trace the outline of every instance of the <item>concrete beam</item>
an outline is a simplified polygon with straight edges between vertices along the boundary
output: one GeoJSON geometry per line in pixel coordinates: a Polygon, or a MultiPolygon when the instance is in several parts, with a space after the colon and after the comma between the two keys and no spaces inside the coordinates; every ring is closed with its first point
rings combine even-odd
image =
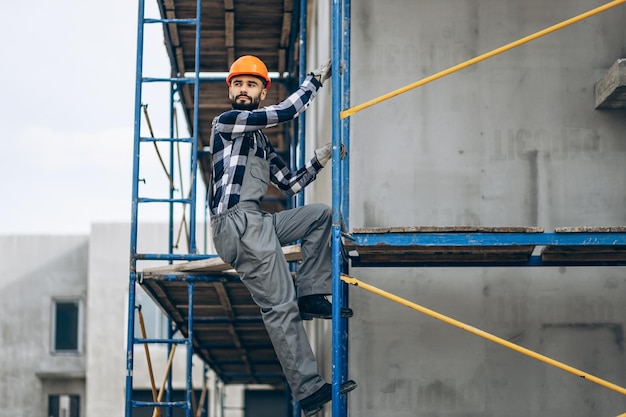
{"type": "Polygon", "coordinates": [[[622,109],[626,108],[626,58],[620,58],[610,68],[605,76],[595,84],[595,109],[622,109]]]}

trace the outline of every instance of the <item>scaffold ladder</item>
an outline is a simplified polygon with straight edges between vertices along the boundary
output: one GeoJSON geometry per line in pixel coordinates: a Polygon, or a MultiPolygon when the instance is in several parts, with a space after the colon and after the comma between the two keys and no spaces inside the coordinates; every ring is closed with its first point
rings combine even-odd
{"type": "MultiPolygon", "coordinates": [[[[194,101],[192,135],[186,138],[178,138],[174,133],[174,97],[184,85],[193,85],[195,98],[199,96],[200,54],[200,20],[203,1],[197,0],[196,17],[189,19],[145,18],[145,0],[138,0],[137,42],[134,123],[133,169],[130,238],[130,267],[128,297],[128,315],[126,368],[125,417],[131,417],[133,409],[137,407],[155,407],[155,415],[159,414],[157,406],[168,410],[168,416],[174,407],[184,409],[187,417],[191,417],[193,409],[192,368],[193,346],[193,304],[194,286],[192,281],[188,286],[189,306],[186,334],[181,338],[174,338],[175,332],[170,328],[167,338],[157,339],[139,338],[135,336],[136,306],[136,287],[142,277],[137,269],[137,262],[141,260],[188,260],[196,258],[196,195],[198,156],[198,101],[194,101]],[[160,396],[152,401],[138,401],[133,398],[134,347],[139,344],[164,344],[168,346],[170,361],[177,345],[185,345],[187,349],[186,397],[184,401],[171,401],[171,377],[165,377],[169,380],[165,401],[160,396]],[[155,24],[159,25],[177,24],[195,26],[195,76],[150,77],[144,76],[144,48],[145,26],[155,24]],[[138,246],[139,206],[143,204],[166,204],[169,209],[169,237],[168,252],[164,254],[139,253],[138,246]],[[169,171],[159,154],[159,159],[168,177],[168,195],[164,198],[140,195],[140,164],[142,157],[142,144],[153,143],[158,155],[157,143],[169,144],[170,154],[169,171]],[[149,83],[164,83],[170,85],[170,128],[169,137],[155,137],[143,101],[143,86],[149,83]],[[187,196],[174,197],[175,189],[173,179],[175,175],[174,146],[178,143],[190,143],[189,172],[190,190],[187,196]],[[174,254],[173,223],[174,207],[178,205],[182,206],[184,214],[189,209],[188,254],[174,254]],[[142,110],[148,125],[150,136],[142,136],[142,110]]],[[[182,74],[173,70],[172,74],[182,74]]],[[[153,394],[157,391],[153,385],[153,394]]]]}

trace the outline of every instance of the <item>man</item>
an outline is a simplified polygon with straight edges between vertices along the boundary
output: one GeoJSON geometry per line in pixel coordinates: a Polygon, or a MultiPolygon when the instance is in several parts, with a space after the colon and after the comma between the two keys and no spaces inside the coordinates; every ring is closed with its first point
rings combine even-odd
{"type": "MultiPolygon", "coordinates": [[[[259,210],[259,204],[271,180],[285,195],[294,195],[315,179],[317,174],[331,158],[331,144],[316,150],[313,158],[297,171],[290,171],[278,156],[266,136],[261,130],[293,119],[306,109],[325,80],[330,77],[330,62],[310,73],[297,90],[279,104],[260,108],[260,104],[265,98],[271,83],[265,64],[256,56],[242,56],[232,64],[226,81],[233,108],[217,117],[213,123],[213,168],[209,194],[213,240],[218,255],[235,268],[261,310],[263,320],[293,394],[307,417],[316,413],[331,399],[331,386],[319,375],[317,363],[303,326],[303,319],[332,318],[332,305],[324,296],[331,293],[332,285],[330,240],[332,217],[331,208],[322,204],[313,204],[272,214],[259,210]],[[282,251],[282,245],[301,239],[302,260],[294,281],[282,251]]],[[[345,393],[357,387],[352,380],[341,385],[341,392],[345,393]]],[[[344,307],[342,317],[351,317],[352,311],[344,307]]]]}

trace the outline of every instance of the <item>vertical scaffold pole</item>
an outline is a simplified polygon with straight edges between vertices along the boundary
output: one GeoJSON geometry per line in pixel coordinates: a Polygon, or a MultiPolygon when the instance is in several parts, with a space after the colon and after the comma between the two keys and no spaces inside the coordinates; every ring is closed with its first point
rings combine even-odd
{"type": "MultiPolygon", "coordinates": [[[[307,37],[308,33],[307,20],[307,0],[300,0],[299,32],[299,83],[301,84],[306,76],[307,60],[307,37]]],[[[298,140],[296,150],[296,159],[297,163],[296,168],[304,167],[305,163],[306,143],[305,139],[306,131],[306,112],[298,116],[298,140]]],[[[305,201],[304,192],[297,193],[297,206],[299,207],[304,205],[305,201]]]]}
{"type": "MultiPolygon", "coordinates": [[[[343,4],[343,27],[342,76],[342,98],[341,109],[350,108],[350,90],[351,86],[350,82],[351,30],[351,0],[342,0],[343,4]]],[[[350,205],[349,198],[350,172],[350,119],[342,120],[342,143],[346,147],[347,155],[341,163],[342,180],[341,199],[341,211],[344,227],[349,230],[350,205]]],[[[348,379],[349,329],[349,319],[345,318],[343,320],[344,326],[342,335],[343,339],[343,345],[342,354],[343,358],[341,371],[342,375],[342,382],[348,379]]],[[[341,286],[342,289],[340,298],[342,306],[349,306],[349,285],[342,281],[341,286]]],[[[347,415],[347,399],[342,403],[343,411],[342,415],[347,415]]],[[[347,272],[348,264],[343,264],[344,260],[342,258],[342,269],[347,272]]]]}
{"type": "Polygon", "coordinates": [[[133,389],[134,345],[135,317],[134,313],[135,307],[135,295],[137,276],[136,270],[137,238],[137,231],[138,203],[140,140],[142,84],[143,64],[144,16],[145,10],[144,0],[138,0],[137,29],[137,46],[135,80],[135,102],[133,148],[133,168],[130,237],[130,268],[128,294],[127,341],[125,395],[125,417],[131,417],[132,413],[133,389]]]}
{"type": "MultiPolygon", "coordinates": [[[[351,0],[343,0],[343,35],[342,76],[342,98],[341,109],[350,107],[351,103],[350,97],[351,91],[350,67],[351,45],[351,0]]],[[[349,199],[350,169],[350,119],[342,119],[342,140],[347,152],[347,157],[341,162],[342,170],[342,198],[341,202],[344,225],[349,228],[350,203],[349,199]]]]}
{"type": "Polygon", "coordinates": [[[196,242],[196,210],[197,178],[199,127],[199,116],[200,62],[201,19],[202,7],[202,0],[197,0],[196,11],[195,55],[194,70],[195,81],[194,86],[193,132],[192,151],[190,174],[191,179],[190,184],[190,223],[189,227],[190,233],[189,250],[191,254],[197,253],[196,242]]]}
{"type": "Polygon", "coordinates": [[[188,329],[187,342],[187,355],[186,360],[187,358],[186,403],[187,401],[186,417],[192,417],[192,413],[193,409],[192,404],[192,392],[193,386],[192,382],[193,356],[193,325],[194,311],[193,313],[194,305],[194,295],[195,285],[194,281],[188,281],[188,316],[187,325],[188,329]]]}
{"type": "MultiPolygon", "coordinates": [[[[299,44],[298,50],[299,56],[298,79],[300,85],[306,77],[307,65],[307,45],[308,27],[307,23],[308,9],[308,0],[300,0],[299,11],[299,36],[298,40],[299,44]]],[[[296,148],[296,164],[295,168],[300,168],[305,165],[306,143],[306,111],[298,117],[297,145],[296,148]]],[[[292,417],[301,417],[301,407],[299,402],[294,400],[292,417]]],[[[304,192],[299,192],[296,197],[296,206],[300,207],[304,206],[305,202],[304,192]]]]}
{"type": "Polygon", "coordinates": [[[132,417],[133,380],[133,363],[134,357],[133,353],[134,343],[134,327],[135,287],[135,273],[130,274],[128,293],[128,309],[127,342],[126,371],[125,405],[125,417],[132,417]]]}
{"type": "Polygon", "coordinates": [[[340,314],[343,287],[340,278],[340,273],[342,265],[341,246],[341,224],[342,220],[341,205],[341,189],[342,182],[340,152],[342,129],[340,115],[342,94],[341,71],[341,55],[342,33],[341,29],[342,17],[341,0],[332,0],[332,49],[332,197],[333,220],[332,229],[332,267],[333,289],[332,340],[332,417],[346,416],[346,402],[341,400],[340,386],[345,376],[343,371],[345,359],[344,353],[345,341],[344,325],[345,321],[341,319],[340,314]]]}

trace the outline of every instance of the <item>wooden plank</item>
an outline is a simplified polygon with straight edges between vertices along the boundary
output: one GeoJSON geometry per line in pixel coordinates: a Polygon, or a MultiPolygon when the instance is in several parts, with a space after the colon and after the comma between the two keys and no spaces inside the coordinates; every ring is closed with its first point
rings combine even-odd
{"type": "Polygon", "coordinates": [[[233,48],[235,45],[235,14],[233,10],[226,10],[225,17],[225,48],[233,48]]]}
{"type": "Polygon", "coordinates": [[[539,227],[495,227],[473,226],[407,226],[403,227],[386,227],[354,228],[352,233],[357,234],[370,234],[393,233],[543,233],[545,228],[539,227]]]}
{"type": "Polygon", "coordinates": [[[357,253],[356,261],[361,264],[374,263],[392,263],[396,264],[433,262],[526,262],[530,257],[535,247],[531,245],[515,246],[483,246],[477,247],[439,246],[386,246],[357,246],[353,248],[357,253]]]}
{"type": "Polygon", "coordinates": [[[555,233],[626,233],[626,226],[601,226],[597,227],[591,226],[578,226],[574,227],[559,227],[555,228],[555,233]]]}
{"type": "Polygon", "coordinates": [[[282,48],[278,50],[278,70],[280,74],[282,74],[287,71],[286,64],[286,49],[282,48]]]}
{"type": "Polygon", "coordinates": [[[609,262],[622,261],[626,262],[626,246],[620,245],[580,245],[578,246],[547,246],[542,253],[542,260],[550,262],[563,262],[567,261],[580,262],[588,261],[601,262],[609,262]]]}
{"type": "MultiPolygon", "coordinates": [[[[153,275],[180,272],[222,272],[232,270],[234,269],[230,264],[226,263],[219,257],[205,259],[155,267],[147,268],[142,271],[144,274],[153,275]]],[[[302,259],[300,245],[292,245],[283,247],[283,253],[287,261],[298,261],[302,259]]]]}
{"type": "Polygon", "coordinates": [[[283,14],[282,26],[280,40],[280,48],[287,48],[289,44],[291,30],[292,18],[292,14],[291,10],[286,10],[283,14]]]}

